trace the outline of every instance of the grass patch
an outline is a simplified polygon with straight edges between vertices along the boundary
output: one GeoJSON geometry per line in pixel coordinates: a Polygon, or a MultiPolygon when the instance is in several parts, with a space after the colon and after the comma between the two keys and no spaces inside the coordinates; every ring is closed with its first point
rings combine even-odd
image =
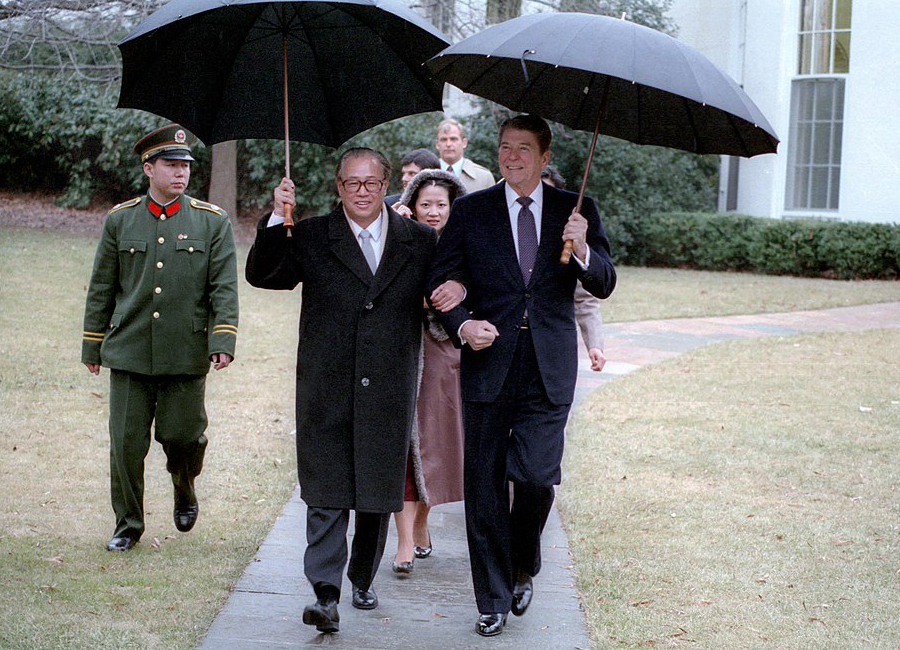
{"type": "Polygon", "coordinates": [[[690,270],[629,267],[617,267],[618,283],[613,295],[603,303],[603,317],[605,322],[627,321],[683,317],[700,317],[781,312],[829,308],[900,300],[900,281],[867,280],[852,281],[690,270]]]}
{"type": "Polygon", "coordinates": [[[594,392],[582,404],[570,426],[560,503],[573,551],[593,644],[596,649],[662,647],[722,650],[892,650],[900,646],[900,599],[896,587],[900,541],[897,456],[900,451],[900,368],[891,352],[900,349],[900,330],[828,334],[721,343],[636,372],[594,392]]]}
{"type": "MultiPolygon", "coordinates": [[[[103,550],[114,523],[108,496],[108,373],[93,378],[80,363],[83,306],[96,238],[61,232],[4,227],[0,232],[0,612],[0,648],[161,648],[178,650],[195,647],[296,485],[293,428],[293,389],[299,294],[255,290],[241,280],[241,323],[236,362],[225,372],[211,374],[207,383],[210,445],[203,474],[196,481],[202,512],[196,528],[188,534],[177,533],[171,521],[172,489],[159,445],[153,444],[146,466],[146,533],[140,545],[127,555],[111,554],[103,550]]],[[[687,271],[622,268],[619,288],[604,310],[608,321],[684,316],[701,307],[704,314],[796,309],[898,299],[899,283],[882,282],[857,283],[687,271]],[[779,296],[784,302],[760,302],[767,296],[779,296]],[[736,290],[734,282],[753,286],[736,290]]],[[[658,544],[674,543],[669,537],[643,540],[648,535],[631,525],[635,500],[611,511],[607,489],[612,485],[609,450],[620,452],[621,445],[606,445],[607,437],[624,432],[614,427],[590,450],[588,434],[573,434],[570,449],[583,445],[608,474],[579,480],[570,462],[568,486],[601,480],[601,490],[566,508],[570,519],[604,520],[603,535],[609,535],[609,521],[621,527],[623,539],[658,544]]],[[[687,413],[678,403],[676,408],[635,410],[631,424],[671,432],[687,413]]],[[[602,592],[608,607],[614,593],[625,595],[631,589],[617,571],[605,574],[602,592]]],[[[670,479],[657,477],[642,498],[651,503],[668,499],[670,479]]],[[[624,563],[642,560],[638,551],[612,552],[605,546],[601,559],[624,563]]],[[[630,376],[606,388],[593,399],[607,399],[610,390],[636,390],[630,376]]],[[[599,413],[585,409],[580,417],[607,422],[605,401],[599,413]]],[[[853,544],[831,548],[836,554],[864,549],[854,537],[853,544]]],[[[598,588],[582,585],[590,601],[598,588]]],[[[762,509],[754,517],[740,522],[763,522],[762,509]]],[[[589,551],[583,560],[589,570],[593,561],[589,551]]],[[[673,455],[653,452],[670,463],[673,455]]],[[[809,608],[826,600],[808,600],[809,608]]],[[[696,381],[701,366],[692,366],[696,381]]]]}
{"type": "Polygon", "coordinates": [[[139,547],[127,554],[111,554],[103,549],[114,525],[108,486],[108,370],[93,378],[80,362],[83,307],[96,239],[58,232],[4,229],[0,236],[0,569],[0,648],[193,648],[229,594],[229,589],[251,558],[296,484],[293,430],[293,385],[299,295],[241,287],[241,323],[236,362],[225,371],[211,373],[207,382],[210,444],[203,473],[196,482],[202,512],[196,528],[188,534],[177,533],[171,520],[172,487],[160,446],[154,443],[147,460],[145,505],[147,529],[139,547]]]}

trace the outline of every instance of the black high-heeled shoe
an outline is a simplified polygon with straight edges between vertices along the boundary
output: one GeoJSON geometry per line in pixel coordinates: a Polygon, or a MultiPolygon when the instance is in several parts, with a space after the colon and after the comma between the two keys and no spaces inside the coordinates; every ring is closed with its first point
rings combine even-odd
{"type": "Polygon", "coordinates": [[[421,547],[423,546],[414,545],[414,554],[415,558],[419,559],[423,559],[428,557],[432,554],[433,548],[430,535],[430,531],[428,531],[428,537],[429,541],[427,546],[421,547]]]}
{"type": "Polygon", "coordinates": [[[414,561],[402,562],[392,561],[392,568],[393,572],[400,574],[411,574],[413,571],[413,565],[414,561]]]}

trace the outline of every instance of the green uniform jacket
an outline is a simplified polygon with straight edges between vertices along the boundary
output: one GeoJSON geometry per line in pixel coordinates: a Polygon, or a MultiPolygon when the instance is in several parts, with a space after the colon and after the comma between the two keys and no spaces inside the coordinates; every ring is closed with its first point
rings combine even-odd
{"type": "Polygon", "coordinates": [[[224,352],[234,357],[238,320],[236,257],[232,229],[227,214],[217,206],[182,195],[179,209],[174,215],[157,217],[148,209],[148,196],[137,198],[114,207],[107,215],[96,254],[86,302],[82,362],[148,375],[208,374],[211,354],[224,352]]]}

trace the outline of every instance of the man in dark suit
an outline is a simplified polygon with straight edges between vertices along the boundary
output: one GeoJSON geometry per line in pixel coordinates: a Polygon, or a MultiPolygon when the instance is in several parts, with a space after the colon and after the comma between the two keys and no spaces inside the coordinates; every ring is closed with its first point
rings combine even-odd
{"type": "Polygon", "coordinates": [[[573,397],[577,370],[577,342],[573,298],[577,278],[591,294],[604,299],[611,294],[616,282],[607,239],[593,201],[585,199],[581,214],[573,212],[578,196],[541,183],[541,171],[549,161],[551,134],[546,122],[537,116],[519,115],[500,125],[499,164],[504,183],[457,199],[439,242],[428,285],[436,286],[449,277],[465,277],[468,291],[464,305],[444,314],[441,321],[462,348],[461,381],[465,435],[465,497],[467,532],[475,595],[480,615],[475,630],[484,637],[500,634],[509,611],[522,616],[530,603],[533,591],[532,577],[540,570],[540,535],[554,499],[554,485],[560,483],[565,424],[573,397]],[[564,266],[559,261],[564,239],[573,240],[575,260],[564,266]],[[513,482],[513,503],[510,509],[508,481],[513,482]]]}
{"type": "Polygon", "coordinates": [[[372,583],[384,549],[390,512],[402,510],[409,437],[414,414],[425,280],[437,237],[432,228],[398,215],[383,203],[391,166],[382,154],[370,149],[358,148],[343,152],[334,175],[341,204],[329,214],[297,222],[288,238],[283,225],[283,204],[294,204],[294,184],[284,178],[276,190],[274,214],[261,220],[246,266],[246,279],[254,286],[271,289],[291,289],[302,282],[296,393],[296,437],[301,494],[307,505],[307,548],[303,567],[318,600],[304,609],[303,622],[325,633],[338,631],[338,604],[343,568],[347,562],[346,536],[350,509],[356,511],[356,526],[348,568],[354,608],[369,609],[378,606],[372,583]]]}

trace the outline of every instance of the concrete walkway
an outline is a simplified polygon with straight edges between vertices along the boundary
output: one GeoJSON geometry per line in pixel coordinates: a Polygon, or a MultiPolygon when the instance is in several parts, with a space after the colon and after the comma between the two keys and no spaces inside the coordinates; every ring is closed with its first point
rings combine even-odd
{"type": "MultiPolygon", "coordinates": [[[[356,610],[349,605],[350,586],[345,579],[341,609],[341,631],[334,635],[320,635],[300,621],[303,607],[315,598],[303,575],[302,560],[305,540],[304,506],[296,490],[200,645],[200,650],[256,650],[332,646],[349,650],[393,650],[489,648],[493,650],[588,650],[590,645],[576,589],[566,538],[554,508],[542,539],[543,569],[535,581],[535,597],[526,617],[510,617],[503,635],[485,640],[472,631],[477,616],[469,573],[462,504],[450,504],[434,508],[429,521],[435,550],[431,558],[416,561],[413,575],[400,579],[390,571],[396,542],[393,526],[374,587],[380,598],[379,608],[367,612],[356,610]]],[[[614,377],[716,341],[827,331],[850,331],[900,327],[900,302],[823,310],[760,315],[648,321],[609,325],[605,328],[607,363],[603,373],[592,373],[587,358],[581,357],[576,400],[614,377]]]]}

